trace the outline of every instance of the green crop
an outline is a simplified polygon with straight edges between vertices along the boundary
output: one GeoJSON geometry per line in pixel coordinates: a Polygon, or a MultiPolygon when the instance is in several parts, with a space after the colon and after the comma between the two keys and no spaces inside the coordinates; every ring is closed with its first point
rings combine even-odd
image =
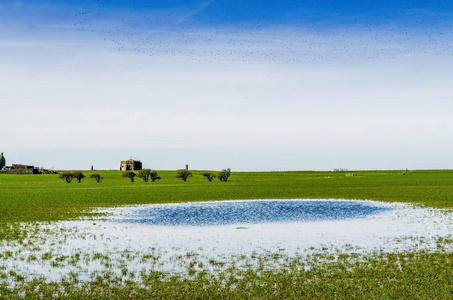
{"type": "MultiPolygon", "coordinates": [[[[94,181],[86,180],[79,184],[68,184],[58,178],[58,175],[12,175],[0,174],[0,208],[1,222],[51,221],[74,218],[89,214],[89,209],[95,207],[109,207],[123,205],[218,200],[253,199],[308,199],[312,198],[363,199],[407,202],[439,208],[453,208],[453,170],[440,171],[411,171],[405,176],[402,171],[355,171],[356,176],[344,176],[349,172],[233,172],[228,182],[224,183],[219,181],[207,182],[202,175],[205,171],[193,171],[194,177],[186,182],[175,179],[175,171],[158,171],[162,179],[158,182],[133,182],[121,177],[121,171],[97,171],[105,179],[99,184],[94,181]]],[[[84,172],[89,177],[91,172],[84,172]]]]}
{"type": "Polygon", "coordinates": [[[28,279],[14,271],[3,273],[0,269],[0,298],[5,299],[27,298],[36,299],[50,298],[65,299],[229,299],[412,299],[416,298],[429,299],[451,299],[453,280],[450,272],[453,267],[453,253],[437,253],[421,252],[417,253],[400,253],[376,254],[358,261],[344,255],[332,262],[320,253],[316,261],[302,263],[298,258],[285,260],[285,269],[264,270],[260,267],[243,269],[233,267],[227,268],[213,274],[191,262],[188,277],[156,271],[130,272],[125,265],[119,274],[108,271],[93,273],[89,281],[82,281],[76,273],[71,273],[61,280],[49,282],[42,278],[28,279]],[[9,287],[7,282],[6,278],[15,282],[14,287],[9,287]]]}
{"type": "MultiPolygon", "coordinates": [[[[194,177],[185,182],[175,178],[175,171],[158,171],[161,180],[157,182],[132,181],[122,177],[120,171],[95,171],[104,178],[100,184],[93,180],[85,180],[69,184],[54,175],[14,175],[0,174],[0,242],[16,242],[27,250],[7,251],[0,250],[0,259],[24,256],[24,260],[32,262],[38,260],[49,261],[56,267],[75,266],[85,260],[97,260],[108,268],[113,262],[101,252],[91,257],[85,253],[73,253],[69,257],[47,252],[37,257],[31,250],[39,245],[27,244],[27,236],[39,235],[37,222],[49,222],[94,216],[92,208],[128,205],[216,200],[263,199],[362,199],[410,203],[437,208],[453,208],[453,170],[417,170],[408,172],[396,171],[315,172],[310,171],[286,172],[232,172],[227,183],[216,180],[209,182],[202,174],[209,171],[192,171],[194,177]]],[[[0,298],[23,298],[118,299],[169,298],[174,299],[239,298],[243,299],[356,298],[370,299],[395,298],[431,298],[449,299],[453,294],[453,280],[449,273],[453,266],[453,254],[445,249],[451,249],[452,240],[439,240],[438,252],[415,251],[404,253],[377,253],[364,257],[358,257],[347,249],[335,256],[327,255],[315,257],[310,261],[303,261],[299,258],[286,259],[278,253],[268,257],[254,259],[283,261],[284,267],[271,270],[260,269],[260,266],[241,269],[223,262],[210,261],[207,267],[193,257],[181,257],[188,264],[188,277],[149,270],[138,274],[126,269],[130,254],[125,255],[120,275],[107,272],[92,275],[89,281],[81,281],[76,273],[58,281],[50,282],[42,278],[25,278],[19,271],[0,266],[0,298]],[[215,268],[216,273],[207,272],[204,268],[215,268]]],[[[138,257],[151,263],[156,259],[153,254],[143,253],[138,257]]],[[[92,172],[83,172],[88,178],[92,172]]]]}

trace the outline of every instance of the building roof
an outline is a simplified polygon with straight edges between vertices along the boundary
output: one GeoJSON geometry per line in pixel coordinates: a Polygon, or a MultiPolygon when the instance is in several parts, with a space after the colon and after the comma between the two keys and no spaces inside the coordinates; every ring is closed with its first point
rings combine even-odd
{"type": "Polygon", "coordinates": [[[135,162],[139,160],[135,160],[131,158],[131,159],[126,160],[123,162],[135,162]]]}

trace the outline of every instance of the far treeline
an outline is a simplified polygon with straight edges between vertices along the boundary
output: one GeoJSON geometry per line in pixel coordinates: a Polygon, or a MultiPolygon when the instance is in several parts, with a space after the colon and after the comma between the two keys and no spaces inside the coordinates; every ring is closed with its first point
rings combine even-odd
{"type": "MultiPolygon", "coordinates": [[[[127,178],[134,182],[135,177],[141,178],[144,182],[148,182],[151,178],[151,183],[161,179],[156,170],[147,169],[143,169],[137,172],[131,171],[126,171],[122,173],[122,177],[127,178]]],[[[231,174],[231,168],[221,170],[221,171],[216,174],[208,172],[202,173],[202,176],[206,177],[209,182],[212,182],[213,179],[217,177],[221,182],[227,182],[231,174]]],[[[82,171],[64,171],[59,174],[59,178],[66,181],[67,183],[71,183],[74,178],[80,183],[85,176],[82,171]]],[[[193,173],[186,169],[181,169],[176,171],[175,177],[182,180],[186,182],[188,178],[193,177],[193,173]]],[[[89,178],[95,179],[97,183],[101,183],[104,178],[100,174],[96,173],[92,173],[89,178]]]]}

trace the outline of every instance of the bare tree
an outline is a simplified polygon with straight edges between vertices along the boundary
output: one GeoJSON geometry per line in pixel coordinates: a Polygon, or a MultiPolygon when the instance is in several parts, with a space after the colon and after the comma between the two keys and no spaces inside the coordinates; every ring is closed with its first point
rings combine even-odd
{"type": "Polygon", "coordinates": [[[152,182],[156,182],[154,181],[159,180],[161,179],[160,175],[159,177],[157,171],[152,171],[150,175],[152,182]]]}
{"type": "Polygon", "coordinates": [[[205,173],[201,174],[209,180],[209,182],[213,182],[212,181],[216,176],[215,174],[207,172],[203,172],[205,173]]]}
{"type": "Polygon", "coordinates": [[[80,182],[81,184],[81,180],[86,177],[85,176],[81,171],[74,171],[73,174],[74,178],[76,178],[79,184],[80,182]]]}
{"type": "Polygon", "coordinates": [[[220,181],[225,182],[227,182],[229,177],[230,177],[231,173],[231,169],[229,167],[228,169],[224,169],[220,172],[218,173],[217,177],[218,177],[220,181]]]}
{"type": "Polygon", "coordinates": [[[123,171],[122,177],[127,178],[128,178],[132,181],[130,182],[134,182],[134,178],[136,175],[136,173],[132,171],[125,171],[124,173],[123,171]]]}
{"type": "Polygon", "coordinates": [[[143,169],[138,172],[137,177],[141,178],[142,179],[146,182],[148,182],[149,179],[151,174],[151,170],[149,169],[143,169]]]}
{"type": "Polygon", "coordinates": [[[188,178],[192,177],[193,176],[191,172],[189,170],[183,169],[179,169],[181,170],[177,170],[176,177],[177,178],[181,179],[186,182],[188,178]]]}
{"type": "Polygon", "coordinates": [[[74,177],[73,173],[72,172],[64,171],[66,172],[62,172],[59,174],[59,178],[62,179],[66,180],[67,183],[71,183],[74,177]]]}
{"type": "Polygon", "coordinates": [[[90,178],[92,178],[96,179],[96,182],[99,183],[102,181],[103,177],[100,176],[102,175],[95,173],[94,173],[90,175],[90,178]]]}

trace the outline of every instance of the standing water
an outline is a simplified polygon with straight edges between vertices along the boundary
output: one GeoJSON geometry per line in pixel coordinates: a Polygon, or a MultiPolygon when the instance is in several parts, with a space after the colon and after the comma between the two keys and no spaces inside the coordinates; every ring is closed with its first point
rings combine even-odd
{"type": "Polygon", "coordinates": [[[137,208],[132,210],[126,217],[118,220],[122,222],[164,226],[216,226],[242,224],[276,223],[341,220],[358,218],[362,218],[390,210],[392,208],[373,205],[373,202],[345,201],[316,201],[312,200],[304,201],[284,200],[278,201],[274,200],[266,201],[233,201],[154,205],[137,208]]]}
{"type": "Polygon", "coordinates": [[[149,205],[103,209],[97,211],[107,213],[107,217],[95,220],[67,221],[36,225],[36,235],[31,235],[26,242],[4,242],[0,247],[12,255],[0,256],[0,264],[6,272],[19,270],[27,278],[42,276],[52,280],[58,280],[69,274],[76,274],[81,279],[88,280],[100,272],[129,273],[139,274],[150,270],[183,274],[196,266],[201,269],[208,268],[248,267],[260,261],[278,268],[284,265],[278,260],[282,257],[307,259],[315,253],[333,254],[353,252],[365,255],[375,252],[426,251],[438,251],[438,241],[450,238],[453,231],[453,219],[450,213],[443,210],[422,208],[402,203],[387,203],[371,201],[325,200],[253,200],[248,201],[227,201],[149,205]]]}

